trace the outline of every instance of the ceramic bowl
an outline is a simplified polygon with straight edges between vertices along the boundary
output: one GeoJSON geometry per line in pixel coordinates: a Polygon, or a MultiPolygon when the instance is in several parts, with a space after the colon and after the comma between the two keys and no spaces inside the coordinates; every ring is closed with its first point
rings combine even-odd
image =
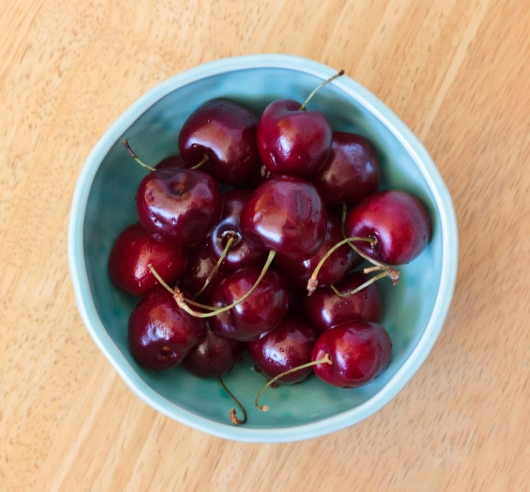
{"type": "Polygon", "coordinates": [[[370,139],[377,149],[382,169],[382,188],[400,188],[416,194],[428,208],[432,219],[432,239],[424,252],[410,264],[401,267],[401,281],[394,288],[389,281],[380,281],[385,312],[382,322],[393,340],[393,355],[389,366],[382,375],[366,386],[356,389],[341,389],[329,386],[313,376],[301,384],[280,386],[263,394],[262,402],[271,408],[266,414],[254,408],[253,401],[264,381],[247,357],[225,377],[226,383],[247,407],[248,423],[240,426],[231,425],[227,417],[232,402],[216,380],[198,379],[179,367],[160,373],[143,370],[132,358],[127,347],[127,323],[129,314],[138,300],[120,291],[109,279],[107,263],[111,246],[122,229],[137,220],[134,197],[145,170],[129,158],[121,142],[126,138],[145,162],[154,163],[175,152],[178,132],[186,118],[202,103],[220,96],[239,101],[259,114],[272,100],[286,98],[302,101],[320,83],[338,71],[311,60],[293,56],[272,54],[228,58],[202,65],[177,75],[158,85],[137,100],[103,135],[90,154],[80,174],[74,194],[69,227],[69,261],[75,294],[81,317],[96,344],[132,391],[146,403],[172,419],[210,434],[232,440],[255,442],[286,442],[321,436],[358,423],[386,405],[406,384],[425,360],[440,333],[454,290],[457,269],[458,247],[457,225],[451,197],[431,157],[409,128],[374,95],[346,75],[325,86],[311,102],[311,109],[322,110],[335,130],[357,132],[370,139]]]}

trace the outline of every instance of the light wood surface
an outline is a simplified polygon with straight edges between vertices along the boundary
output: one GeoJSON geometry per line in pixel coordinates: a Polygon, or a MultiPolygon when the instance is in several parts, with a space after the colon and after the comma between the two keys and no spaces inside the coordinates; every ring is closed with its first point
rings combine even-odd
{"type": "Polygon", "coordinates": [[[530,6],[529,0],[331,0],[321,1],[179,0],[141,0],[137,2],[89,0],[3,0],[0,18],[0,364],[0,491],[167,491],[171,490],[260,491],[383,491],[530,491],[530,356],[530,277],[527,272],[530,249],[530,6]],[[419,135],[434,159],[453,197],[460,230],[460,265],[455,295],[444,329],[429,358],[403,391],[380,412],[351,428],[311,441],[277,445],[242,444],[211,437],[163,417],[132,394],[96,347],[84,327],[76,307],[67,264],[67,227],[73,190],[83,162],[102,133],[139,96],[162,80],[198,64],[227,56],[268,52],[295,53],[342,69],[384,101],[419,135]]]}

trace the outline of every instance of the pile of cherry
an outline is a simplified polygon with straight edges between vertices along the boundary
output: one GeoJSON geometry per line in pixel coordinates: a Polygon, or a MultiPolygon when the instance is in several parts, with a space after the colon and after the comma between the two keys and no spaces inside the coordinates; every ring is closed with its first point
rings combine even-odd
{"type": "MultiPolygon", "coordinates": [[[[129,348],[135,360],[146,369],[161,371],[180,364],[198,377],[219,377],[236,365],[246,348],[257,369],[271,383],[299,383],[312,372],[331,386],[353,388],[370,382],[388,366],[393,345],[387,332],[380,324],[383,303],[375,280],[388,276],[395,284],[400,276],[394,266],[408,263],[421,253],[430,239],[430,218],[419,199],[402,190],[379,191],[381,173],[376,151],[367,139],[354,133],[334,132],[323,113],[305,109],[314,93],[343,72],[318,87],[303,104],[292,100],[277,100],[268,105],[259,118],[243,105],[228,99],[216,99],[201,105],[185,122],[178,137],[179,154],[165,159],[152,168],[141,162],[126,141],[128,153],[149,170],[137,189],[136,202],[139,222],[126,228],[116,240],[108,260],[111,279],[131,295],[142,297],[130,315],[128,330],[129,348]]],[[[231,421],[240,423],[232,408],[231,421]]]]}

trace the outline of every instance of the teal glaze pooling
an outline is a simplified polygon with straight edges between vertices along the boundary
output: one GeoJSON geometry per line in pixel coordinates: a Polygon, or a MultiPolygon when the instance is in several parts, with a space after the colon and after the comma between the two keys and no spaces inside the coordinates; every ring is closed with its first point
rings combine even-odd
{"type": "Polygon", "coordinates": [[[428,153],[408,128],[377,98],[351,79],[344,77],[327,86],[312,102],[309,109],[323,110],[336,130],[357,131],[373,141],[381,158],[384,176],[383,187],[403,188],[420,196],[429,209],[433,220],[433,239],[420,258],[402,268],[402,280],[396,288],[388,282],[381,283],[385,304],[384,324],[390,332],[395,348],[390,366],[379,378],[365,387],[354,390],[337,389],[326,385],[314,377],[300,385],[278,387],[263,394],[263,402],[272,407],[267,414],[253,408],[253,399],[264,379],[254,371],[247,357],[225,380],[248,408],[249,420],[245,426],[236,427],[227,422],[227,408],[231,403],[219,388],[216,380],[199,380],[178,367],[166,373],[154,374],[139,368],[128,353],[126,339],[127,317],[137,300],[116,289],[108,278],[106,264],[111,245],[122,228],[137,220],[134,204],[134,193],[145,172],[128,157],[122,146],[125,137],[145,162],[153,164],[176,151],[176,137],[183,121],[201,103],[215,97],[231,97],[259,111],[275,98],[290,98],[301,101],[320,81],[336,73],[333,69],[307,59],[285,55],[258,55],[226,59],[200,66],[176,76],[160,84],[139,99],[113,124],[96,145],[83,167],[73,199],[69,232],[69,259],[75,293],[82,318],[94,341],[133,392],[158,411],[189,426],[223,438],[256,442],[294,441],[323,435],[356,423],[374,413],[398,393],[425,360],[440,331],[450,303],[456,278],[458,241],[455,215],[449,193],[428,153]]]}

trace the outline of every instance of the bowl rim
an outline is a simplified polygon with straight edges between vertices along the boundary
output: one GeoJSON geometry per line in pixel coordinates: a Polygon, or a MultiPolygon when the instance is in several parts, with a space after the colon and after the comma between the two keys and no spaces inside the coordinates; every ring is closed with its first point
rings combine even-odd
{"type": "Polygon", "coordinates": [[[442,264],[440,284],[433,309],[424,332],[410,355],[383,388],[371,398],[355,408],[313,423],[287,427],[269,428],[255,428],[215,422],[184,409],[166,399],[146,384],[132,368],[107,332],[98,315],[90,290],[83,249],[83,228],[88,199],[92,183],[101,163],[118,138],[151,106],[172,91],[203,78],[237,70],[261,68],[275,68],[296,70],[326,80],[338,71],[317,61],[294,55],[272,53],[230,57],[202,64],[171,77],[153,87],[133,103],[104,133],[88,156],[79,175],[73,197],[68,230],[68,259],[75,297],[82,320],[95,343],[130,389],[143,401],[167,417],[193,428],[218,437],[236,441],[265,443],[278,442],[291,442],[318,437],[353,425],[367,418],[383,407],[401,391],[426,359],[438,337],[448,312],[455,286],[458,266],[458,233],[455,210],[448,189],[430,155],[416,136],[386,105],[367,89],[346,75],[335,80],[334,85],[377,117],[413,157],[433,196],[440,218],[440,228],[442,232],[442,264]]]}

